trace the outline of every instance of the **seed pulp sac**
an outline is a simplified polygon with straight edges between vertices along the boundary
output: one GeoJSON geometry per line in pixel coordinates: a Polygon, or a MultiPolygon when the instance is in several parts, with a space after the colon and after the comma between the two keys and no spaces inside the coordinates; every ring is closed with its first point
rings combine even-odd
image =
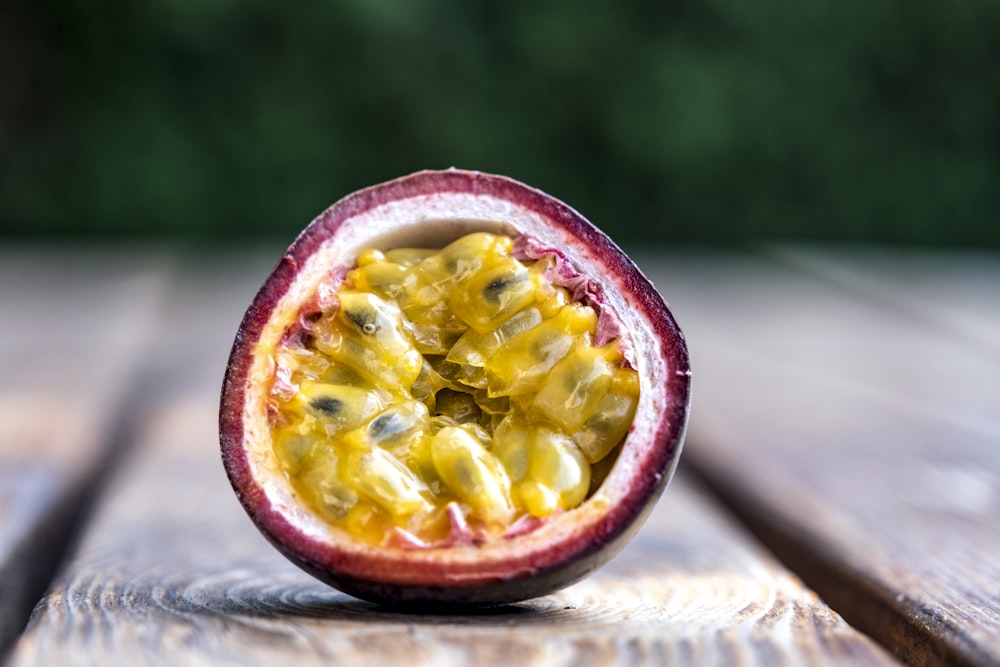
{"type": "Polygon", "coordinates": [[[530,528],[552,514],[577,507],[599,486],[632,422],[639,394],[638,374],[624,361],[617,340],[594,346],[598,314],[592,306],[572,300],[568,291],[551,280],[548,259],[522,261],[514,257],[511,237],[474,232],[440,249],[365,250],[338,289],[335,308],[305,307],[275,353],[275,378],[269,399],[274,452],[297,493],[325,520],[364,540],[406,547],[430,547],[479,542],[530,528]]]}

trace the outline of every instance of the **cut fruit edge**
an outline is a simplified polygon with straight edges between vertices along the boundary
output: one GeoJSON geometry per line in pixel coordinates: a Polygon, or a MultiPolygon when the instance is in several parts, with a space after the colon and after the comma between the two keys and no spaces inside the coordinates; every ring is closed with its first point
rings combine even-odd
{"type": "Polygon", "coordinates": [[[264,536],[299,565],[348,592],[360,586],[468,587],[550,573],[555,587],[573,582],[613,557],[639,527],[673,473],[681,451],[690,403],[690,366],[683,335],[658,291],[616,244],[573,209],[542,192],[505,177],[452,169],[420,172],[349,194],[317,217],[296,239],[256,296],[238,330],[227,367],[220,408],[220,439],[224,465],[237,496],[264,536]],[[640,397],[634,420],[618,458],[601,487],[577,508],[549,517],[536,530],[476,546],[422,550],[380,547],[355,539],[312,514],[297,495],[273,455],[266,407],[272,367],[270,355],[303,306],[330,288],[332,276],[341,281],[365,248],[438,247],[475,230],[528,238],[539,247],[557,250],[580,274],[590,277],[601,293],[600,308],[608,308],[620,324],[640,378],[640,397]]]}

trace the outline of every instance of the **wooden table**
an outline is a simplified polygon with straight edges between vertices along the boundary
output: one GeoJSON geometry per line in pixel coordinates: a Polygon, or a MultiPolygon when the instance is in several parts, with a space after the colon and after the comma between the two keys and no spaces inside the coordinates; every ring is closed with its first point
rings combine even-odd
{"type": "Polygon", "coordinates": [[[745,253],[664,252],[636,258],[668,298],[689,339],[695,376],[692,422],[680,471],[650,520],[626,551],[596,575],[557,594],[515,605],[460,615],[407,614],[351,599],[303,575],[266,544],[237,505],[218,460],[216,430],[217,395],[229,345],[243,309],[281,250],[206,252],[142,248],[47,250],[6,246],[0,255],[0,641],[10,665],[463,665],[1000,664],[1000,256],[777,247],[745,253]]]}

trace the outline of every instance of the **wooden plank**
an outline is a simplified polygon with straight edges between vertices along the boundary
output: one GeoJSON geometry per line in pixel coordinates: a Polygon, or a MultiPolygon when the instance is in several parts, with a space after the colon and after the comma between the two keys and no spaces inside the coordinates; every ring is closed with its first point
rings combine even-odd
{"type": "MultiPolygon", "coordinates": [[[[519,604],[461,615],[404,614],[349,598],[308,577],[276,553],[256,532],[233,496],[220,464],[216,444],[217,364],[198,364],[153,406],[136,435],[136,453],[123,467],[98,508],[77,555],[43,601],[13,653],[10,665],[139,664],[329,665],[440,664],[604,665],[621,664],[896,664],[882,649],[844,623],[681,474],[634,543],[605,569],[561,593],[519,604]]],[[[190,335],[206,341],[202,349],[225,355],[216,330],[188,329],[190,335]]],[[[202,280],[202,300],[227,309],[246,300],[225,298],[202,280]]],[[[179,298],[173,322],[196,322],[200,318],[180,315],[186,300],[179,298]]]]}
{"type": "Polygon", "coordinates": [[[1000,360],[985,347],[945,327],[938,327],[809,273],[752,258],[712,256],[649,264],[655,280],[668,295],[691,345],[695,382],[688,459],[712,486],[756,531],[848,620],[913,664],[995,664],[1000,662],[1000,453],[1000,360]]]}
{"type": "Polygon", "coordinates": [[[922,325],[952,332],[994,353],[1000,353],[1000,294],[996,291],[1000,280],[1000,255],[983,251],[957,254],[937,251],[899,253],[884,249],[823,249],[796,247],[781,247],[772,250],[773,256],[777,259],[819,276],[900,312],[919,319],[922,325]]]}
{"type": "Polygon", "coordinates": [[[73,522],[82,510],[115,444],[115,416],[124,401],[138,347],[149,326],[163,280],[157,258],[148,255],[142,264],[121,255],[99,257],[85,252],[6,248],[0,255],[0,435],[0,654],[25,625],[31,608],[44,591],[73,534],[73,522]]]}
{"type": "Polygon", "coordinates": [[[674,660],[702,664],[893,664],[873,644],[853,631],[741,533],[683,479],[679,479],[638,540],[607,569],[564,592],[529,602],[463,616],[401,614],[348,598],[307,577],[275,553],[251,527],[228,489],[214,452],[214,407],[209,401],[180,398],[161,404],[145,428],[143,457],[127,468],[100,511],[76,560],[47,597],[14,654],[12,665],[69,665],[121,661],[131,664],[382,664],[405,660],[412,664],[499,664],[515,659],[523,665],[662,664],[674,660]]]}

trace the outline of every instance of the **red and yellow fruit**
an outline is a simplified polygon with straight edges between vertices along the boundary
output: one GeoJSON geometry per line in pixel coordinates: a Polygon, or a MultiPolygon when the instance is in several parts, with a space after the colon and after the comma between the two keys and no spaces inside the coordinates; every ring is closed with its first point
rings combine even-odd
{"type": "Polygon", "coordinates": [[[352,595],[380,602],[444,604],[499,604],[547,593],[581,578],[615,554],[637,528],[668,481],[679,456],[687,414],[690,373],[683,338],[659,294],[631,262],[605,235],[561,202],[508,178],[455,170],[416,174],[349,195],[322,214],[295,241],[249,307],[233,348],[223,390],[220,423],[223,458],[233,486],[257,527],[288,557],[314,575],[352,595]]]}

